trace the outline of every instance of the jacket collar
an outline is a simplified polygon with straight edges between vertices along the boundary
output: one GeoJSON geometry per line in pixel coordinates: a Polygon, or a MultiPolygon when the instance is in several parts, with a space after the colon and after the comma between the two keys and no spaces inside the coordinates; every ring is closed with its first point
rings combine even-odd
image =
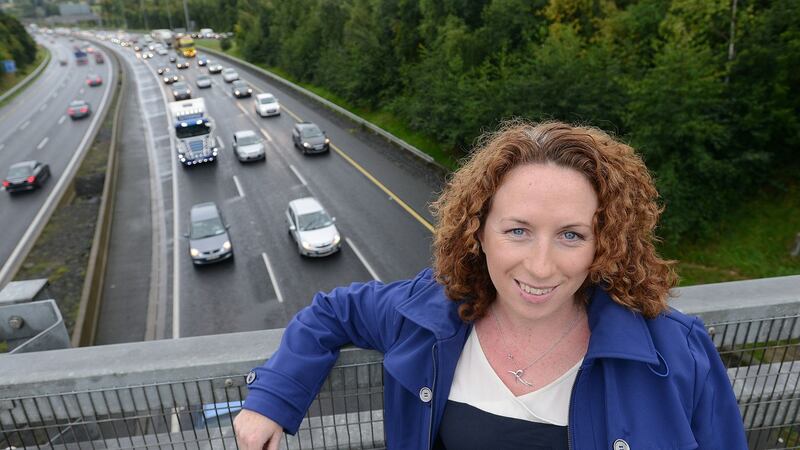
{"type": "MultiPolygon", "coordinates": [[[[649,329],[643,316],[613,301],[604,289],[594,285],[587,311],[591,336],[584,362],[599,358],[613,358],[640,361],[650,364],[658,364],[659,362],[649,329]]],[[[417,276],[413,294],[395,308],[399,313],[416,324],[432,332],[438,340],[449,339],[464,327],[470,325],[463,322],[458,315],[458,303],[447,299],[443,286],[434,280],[432,270],[428,267],[417,276]]]]}
{"type": "Polygon", "coordinates": [[[447,298],[444,291],[444,287],[434,279],[432,269],[428,268],[421,272],[417,277],[413,293],[408,299],[397,306],[396,310],[407,319],[432,332],[439,341],[453,337],[465,324],[458,315],[458,303],[447,298]]]}
{"type": "Polygon", "coordinates": [[[585,362],[598,358],[607,358],[626,359],[644,362],[650,364],[658,364],[659,361],[647,323],[641,314],[634,312],[612,300],[606,291],[599,286],[593,286],[591,298],[587,308],[588,319],[591,335],[585,362]]]}

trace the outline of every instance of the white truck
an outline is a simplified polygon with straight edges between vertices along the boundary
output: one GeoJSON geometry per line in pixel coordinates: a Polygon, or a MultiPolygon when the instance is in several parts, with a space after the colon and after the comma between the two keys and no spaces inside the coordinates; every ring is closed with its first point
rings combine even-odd
{"type": "Polygon", "coordinates": [[[214,34],[214,33],[213,29],[209,28],[203,28],[199,30],[199,38],[204,39],[209,39],[213,38],[214,34]]]}
{"type": "Polygon", "coordinates": [[[168,29],[155,29],[151,31],[150,35],[156,42],[160,42],[166,47],[172,46],[172,41],[173,35],[172,31],[168,29]]]}
{"type": "Polygon", "coordinates": [[[171,102],[169,106],[171,116],[173,120],[174,136],[178,159],[184,167],[205,163],[216,163],[219,151],[214,131],[214,125],[207,113],[203,97],[193,99],[171,102]]]}

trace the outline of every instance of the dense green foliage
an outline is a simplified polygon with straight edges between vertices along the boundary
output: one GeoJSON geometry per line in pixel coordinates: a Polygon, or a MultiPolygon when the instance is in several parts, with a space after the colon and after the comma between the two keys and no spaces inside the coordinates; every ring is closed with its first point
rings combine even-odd
{"type": "Polygon", "coordinates": [[[706,0],[310,0],[299,1],[237,0],[236,46],[248,60],[282,69],[300,81],[316,84],[362,108],[391,111],[415,130],[436,139],[456,157],[463,156],[478,135],[506,118],[555,119],[594,125],[615,133],[641,151],[655,176],[666,207],[660,235],[672,242],[708,235],[723,212],[777,177],[800,169],[795,153],[800,143],[800,70],[800,2],[739,0],[733,16],[730,1],[706,0]]]}
{"type": "MultiPolygon", "coordinates": [[[[109,0],[98,0],[98,13],[107,27],[125,27],[138,30],[155,29],[167,29],[186,28],[185,14],[182,1],[170,0],[135,0],[131,1],[109,0]]],[[[229,31],[233,29],[237,16],[236,0],[188,0],[189,18],[196,25],[195,30],[208,27],[218,31],[229,31]]]]}
{"type": "Polygon", "coordinates": [[[36,57],[36,44],[32,37],[28,34],[23,25],[15,18],[0,12],[0,60],[10,59],[14,60],[18,68],[22,68],[33,62],[36,57]]]}
{"type": "MultiPolygon", "coordinates": [[[[556,119],[598,126],[617,135],[640,150],[656,178],[666,209],[659,234],[670,242],[708,236],[723,213],[768,185],[781,190],[780,182],[800,170],[796,153],[800,143],[800,2],[756,0],[474,0],[189,0],[192,19],[202,26],[235,31],[237,51],[252,62],[278,69],[301,82],[315,85],[360,108],[391,113],[411,129],[439,142],[455,159],[464,155],[479,134],[507,118],[556,119]]],[[[159,0],[142,0],[152,28],[167,26],[159,0]]],[[[143,15],[134,2],[127,2],[125,15],[130,27],[140,27],[143,15]]],[[[175,7],[171,20],[180,26],[183,12],[175,7]]],[[[109,6],[124,4],[105,0],[109,6]]]]}

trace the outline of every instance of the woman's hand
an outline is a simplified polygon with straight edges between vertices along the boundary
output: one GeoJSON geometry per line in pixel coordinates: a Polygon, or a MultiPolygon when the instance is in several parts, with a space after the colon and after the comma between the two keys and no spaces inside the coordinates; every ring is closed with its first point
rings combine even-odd
{"type": "Polygon", "coordinates": [[[277,450],[283,433],[282,426],[270,419],[260,414],[250,410],[242,409],[233,422],[237,443],[240,450],[277,450]]]}

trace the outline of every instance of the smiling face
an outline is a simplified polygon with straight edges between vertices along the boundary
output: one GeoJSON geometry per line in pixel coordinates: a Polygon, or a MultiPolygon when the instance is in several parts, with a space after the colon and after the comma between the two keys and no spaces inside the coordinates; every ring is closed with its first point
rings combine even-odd
{"type": "Polygon", "coordinates": [[[591,223],[598,206],[598,198],[590,182],[579,171],[550,164],[527,164],[515,168],[508,172],[493,197],[490,209],[480,233],[480,240],[491,280],[497,291],[495,307],[502,310],[503,317],[532,324],[543,319],[557,319],[574,315],[575,294],[587,277],[595,255],[595,240],[591,223]]]}

